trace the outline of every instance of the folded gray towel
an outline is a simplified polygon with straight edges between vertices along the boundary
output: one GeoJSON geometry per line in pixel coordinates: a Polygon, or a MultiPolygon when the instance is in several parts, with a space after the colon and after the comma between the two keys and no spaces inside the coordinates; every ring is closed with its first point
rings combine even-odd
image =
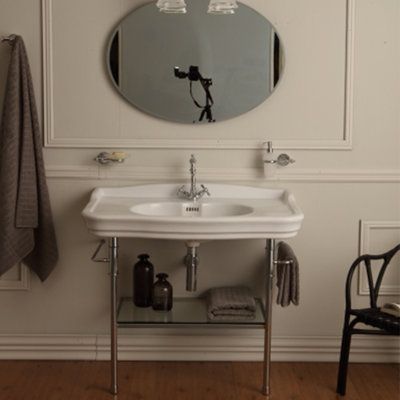
{"type": "Polygon", "coordinates": [[[255,316],[256,306],[254,298],[250,290],[246,287],[224,287],[220,288],[216,288],[210,289],[207,295],[207,304],[208,318],[211,320],[216,320],[233,321],[243,319],[253,319],[255,316]]]}
{"type": "Polygon", "coordinates": [[[41,137],[28,59],[23,40],[19,35],[12,42],[11,56],[5,93],[0,133],[0,182],[1,186],[0,195],[0,275],[21,261],[37,274],[42,281],[46,279],[53,269],[58,259],[58,253],[43,160],[41,137]]]}
{"type": "Polygon", "coordinates": [[[284,307],[288,306],[291,302],[297,306],[299,303],[299,263],[291,247],[286,242],[281,242],[278,244],[277,261],[286,261],[293,260],[293,262],[289,264],[277,264],[277,284],[278,290],[277,303],[284,307]]]}

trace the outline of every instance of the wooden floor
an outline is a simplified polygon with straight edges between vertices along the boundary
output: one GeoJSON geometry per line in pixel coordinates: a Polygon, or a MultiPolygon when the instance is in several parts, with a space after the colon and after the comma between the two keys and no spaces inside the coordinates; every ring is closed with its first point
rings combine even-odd
{"type": "MultiPolygon", "coordinates": [[[[262,363],[200,362],[120,362],[120,390],[118,400],[249,400],[266,399],[260,394],[262,363]]],[[[109,381],[109,363],[103,362],[54,361],[0,361],[0,400],[109,400],[114,398],[107,392],[109,381]]],[[[341,399],[335,392],[337,364],[333,363],[273,363],[271,381],[273,400],[320,400],[341,399]]],[[[399,400],[399,366],[384,364],[352,364],[349,371],[348,390],[345,400],[399,400]]]]}

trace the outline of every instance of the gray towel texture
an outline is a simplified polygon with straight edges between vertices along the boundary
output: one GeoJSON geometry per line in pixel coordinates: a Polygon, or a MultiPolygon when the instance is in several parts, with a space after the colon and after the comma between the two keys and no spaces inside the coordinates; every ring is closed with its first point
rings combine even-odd
{"type": "Polygon", "coordinates": [[[30,70],[26,50],[21,36],[16,36],[12,43],[11,56],[6,86],[0,132],[0,265],[0,275],[4,273],[18,263],[22,262],[33,270],[42,281],[46,279],[56,264],[58,257],[57,245],[44,168],[40,131],[30,70]]]}
{"type": "Polygon", "coordinates": [[[286,242],[281,242],[278,244],[277,259],[279,261],[286,261],[293,260],[293,262],[289,264],[277,264],[277,286],[278,287],[277,304],[285,307],[292,303],[295,305],[299,305],[299,263],[291,247],[286,242]]]}
{"type": "Polygon", "coordinates": [[[207,302],[208,318],[211,320],[216,320],[231,321],[247,319],[254,319],[255,316],[256,306],[254,298],[250,290],[246,287],[224,287],[220,288],[214,288],[209,290],[207,296],[207,302]]]}

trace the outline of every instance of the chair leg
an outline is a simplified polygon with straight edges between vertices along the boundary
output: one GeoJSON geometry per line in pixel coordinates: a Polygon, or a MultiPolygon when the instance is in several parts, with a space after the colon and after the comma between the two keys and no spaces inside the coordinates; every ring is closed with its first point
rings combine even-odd
{"type": "Polygon", "coordinates": [[[349,357],[351,341],[351,337],[352,333],[348,321],[346,321],[343,331],[341,350],[339,366],[338,374],[337,387],[336,392],[341,395],[344,396],[346,392],[346,388],[348,365],[349,357]]]}

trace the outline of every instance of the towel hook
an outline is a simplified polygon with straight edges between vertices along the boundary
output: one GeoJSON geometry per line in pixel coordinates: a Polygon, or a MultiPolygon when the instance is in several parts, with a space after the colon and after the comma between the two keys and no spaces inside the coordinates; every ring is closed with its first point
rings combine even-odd
{"type": "Polygon", "coordinates": [[[6,43],[10,44],[15,40],[16,36],[15,34],[13,34],[6,36],[2,36],[1,38],[1,42],[8,42],[6,43]]]}

